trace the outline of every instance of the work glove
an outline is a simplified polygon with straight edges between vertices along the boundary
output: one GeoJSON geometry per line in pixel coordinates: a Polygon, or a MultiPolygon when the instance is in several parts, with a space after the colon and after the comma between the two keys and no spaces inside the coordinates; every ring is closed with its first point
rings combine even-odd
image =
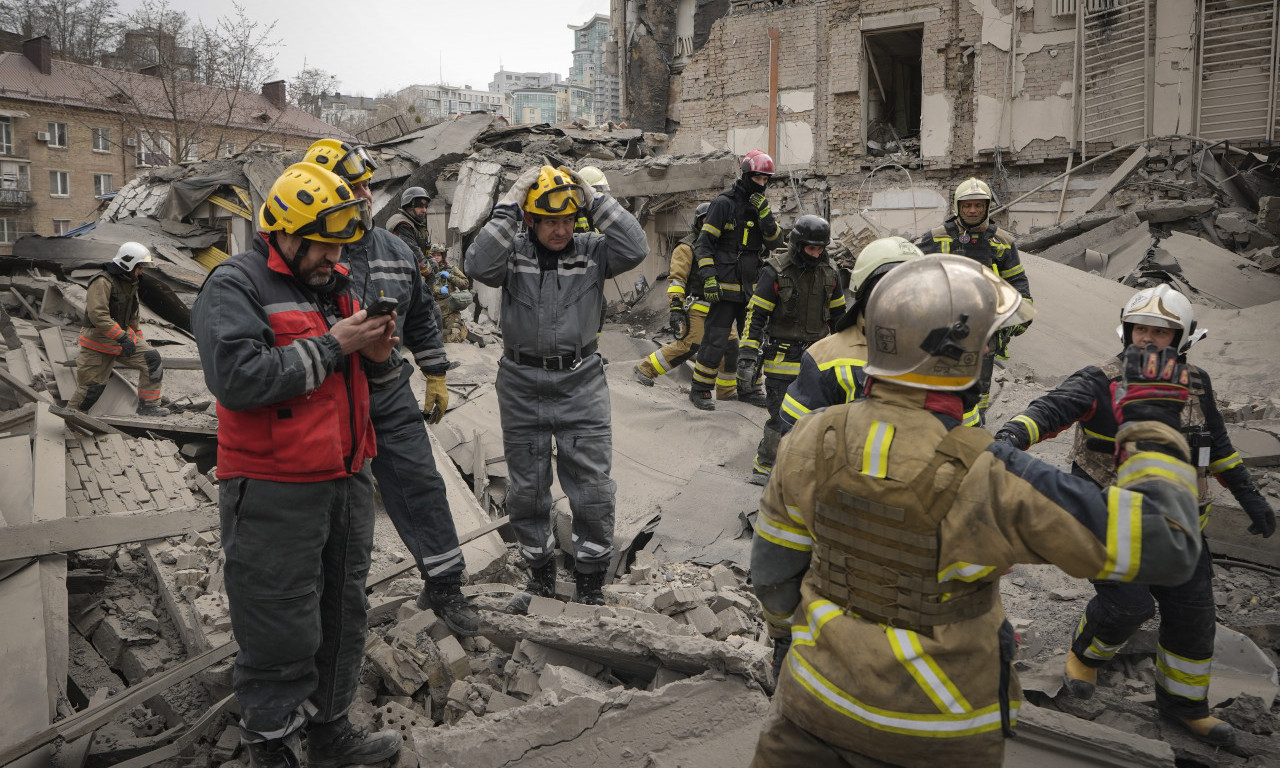
{"type": "Polygon", "coordinates": [[[526,198],[530,190],[536,183],[541,171],[541,166],[533,166],[522,173],[499,201],[499,205],[510,205],[522,210],[526,198]]]}
{"type": "Polygon", "coordinates": [[[718,280],[714,274],[709,276],[704,280],[702,293],[704,298],[711,303],[717,303],[720,299],[720,292],[718,280]]]}
{"type": "Polygon", "coordinates": [[[758,363],[756,352],[753,350],[744,349],[740,348],[737,364],[736,376],[739,387],[749,388],[754,377],[758,363]]]}
{"type": "Polygon", "coordinates": [[[132,356],[136,351],[136,345],[131,333],[120,339],[121,351],[121,356],[132,356]]]}
{"type": "Polygon", "coordinates": [[[779,678],[783,662],[784,662],[792,644],[792,639],[789,635],[782,638],[774,638],[774,644],[772,660],[772,668],[775,686],[779,678]]]}
{"type": "Polygon", "coordinates": [[[1276,531],[1276,519],[1275,512],[1264,498],[1255,491],[1252,496],[1241,500],[1244,510],[1252,522],[1248,529],[1249,534],[1260,535],[1264,538],[1270,537],[1276,531]]]}
{"type": "Polygon", "coordinates": [[[1012,328],[1008,328],[998,330],[992,339],[991,348],[992,353],[998,358],[1002,360],[1007,360],[1010,340],[1015,335],[1012,328]]]}
{"type": "Polygon", "coordinates": [[[449,393],[447,389],[445,375],[426,375],[427,385],[423,408],[425,417],[430,424],[438,424],[442,419],[449,404],[449,393]]]}
{"type": "Polygon", "coordinates": [[[769,216],[771,212],[768,203],[766,196],[762,193],[754,193],[748,198],[748,202],[756,209],[757,214],[757,218],[762,220],[769,216]]]}
{"type": "Polygon", "coordinates": [[[1010,335],[1014,337],[1021,335],[1027,331],[1032,322],[1030,319],[1026,323],[1015,325],[1008,329],[1010,331],[1010,335]]]}
{"type": "Polygon", "coordinates": [[[1028,440],[1016,430],[1003,427],[994,434],[994,441],[1003,441],[1014,447],[1025,451],[1029,446],[1028,440]]]}
{"type": "Polygon", "coordinates": [[[589,209],[594,202],[602,193],[584,180],[577,172],[572,170],[565,166],[561,166],[557,169],[568,175],[574,183],[580,186],[584,191],[587,203],[589,209]]]}
{"type": "Polygon", "coordinates": [[[1153,344],[1141,349],[1131,344],[1124,353],[1122,379],[1112,385],[1114,410],[1119,424],[1140,421],[1158,421],[1178,430],[1181,425],[1181,414],[1189,395],[1189,374],[1186,365],[1179,361],[1176,350],[1172,345],[1158,351],[1153,344]]]}
{"type": "Polygon", "coordinates": [[[689,329],[688,317],[682,305],[671,305],[669,316],[669,325],[674,335],[677,340],[683,339],[688,335],[689,329]]]}

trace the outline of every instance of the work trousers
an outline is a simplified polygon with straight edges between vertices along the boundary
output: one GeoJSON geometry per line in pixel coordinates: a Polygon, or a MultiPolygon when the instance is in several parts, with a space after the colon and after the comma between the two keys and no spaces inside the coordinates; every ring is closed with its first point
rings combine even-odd
{"type": "Polygon", "coordinates": [[[343,716],[353,701],[362,660],[367,624],[365,585],[370,565],[374,526],[373,484],[367,467],[356,475],[321,482],[287,483],[236,477],[221,481],[219,499],[226,588],[233,631],[240,648],[235,661],[233,685],[240,706],[242,737],[248,742],[281,738],[303,726],[307,719],[325,723],[343,716]]]}
{"type": "Polygon", "coordinates": [[[1162,712],[1182,718],[1201,718],[1209,715],[1207,696],[1212,664],[1216,619],[1212,588],[1211,552],[1202,537],[1202,551],[1194,572],[1188,581],[1173,587],[1102,581],[1094,581],[1096,594],[1087,607],[1071,646],[1073,653],[1088,666],[1099,667],[1111,659],[1137,629],[1155,614],[1155,603],[1159,604],[1160,617],[1156,665],[1156,704],[1162,712]]]}
{"type": "Polygon", "coordinates": [[[759,736],[755,753],[749,768],[793,768],[798,765],[807,768],[894,768],[889,764],[825,742],[818,736],[804,729],[782,715],[775,699],[759,736]]]}
{"type": "Polygon", "coordinates": [[[612,441],[609,392],[600,355],[592,353],[572,369],[553,371],[519,364],[505,357],[501,358],[496,383],[509,481],[506,507],[521,554],[534,569],[545,564],[553,558],[555,545],[551,517],[552,501],[551,490],[552,437],[555,441],[558,479],[566,495],[572,514],[572,543],[577,570],[586,574],[606,570],[613,552],[616,482],[611,479],[612,441]]]}
{"type": "MultiPolygon", "coordinates": [[[[76,372],[77,388],[67,404],[70,408],[81,409],[91,387],[104,387],[109,380],[112,368],[117,363],[139,371],[138,397],[141,402],[157,404],[161,396],[161,382],[163,374],[159,353],[144,341],[136,344],[134,353],[130,355],[113,355],[81,346],[76,361],[76,372]]],[[[100,388],[90,403],[89,408],[101,393],[100,388]]]]}
{"type": "Polygon", "coordinates": [[[782,436],[780,431],[781,425],[780,413],[782,404],[789,386],[796,377],[785,378],[765,375],[766,406],[768,417],[764,426],[764,434],[758,446],[753,465],[753,474],[769,474],[776,459],[778,447],[782,436]]]}
{"type": "Polygon", "coordinates": [[[465,564],[447,498],[446,486],[436,466],[421,408],[409,384],[414,368],[406,362],[395,385],[390,388],[371,392],[371,410],[378,450],[371,466],[387,513],[425,580],[455,580],[461,578],[465,564]]]}
{"type": "MultiPolygon", "coordinates": [[[[637,366],[644,375],[652,379],[668,373],[691,358],[697,353],[704,335],[707,312],[691,308],[687,313],[688,319],[688,331],[684,338],[672,341],[642,360],[637,366]]],[[[716,398],[722,400],[736,398],[737,333],[731,327],[722,361],[715,378],[716,398]]]]}
{"type": "MultiPolygon", "coordinates": [[[[705,319],[705,332],[695,358],[695,366],[691,388],[695,392],[707,392],[717,385],[717,372],[724,363],[732,330],[736,324],[740,329],[745,317],[745,304],[740,302],[720,301],[713,304],[705,319]]],[[[733,374],[736,381],[736,369],[733,374]]]]}

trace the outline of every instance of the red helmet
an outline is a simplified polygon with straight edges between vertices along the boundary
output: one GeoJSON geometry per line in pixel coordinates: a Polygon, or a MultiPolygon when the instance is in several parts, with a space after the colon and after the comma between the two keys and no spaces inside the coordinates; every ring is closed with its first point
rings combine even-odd
{"type": "Polygon", "coordinates": [[[744,158],[741,164],[741,170],[744,175],[751,174],[764,174],[770,176],[774,175],[775,169],[774,162],[770,155],[760,150],[751,150],[744,158]]]}

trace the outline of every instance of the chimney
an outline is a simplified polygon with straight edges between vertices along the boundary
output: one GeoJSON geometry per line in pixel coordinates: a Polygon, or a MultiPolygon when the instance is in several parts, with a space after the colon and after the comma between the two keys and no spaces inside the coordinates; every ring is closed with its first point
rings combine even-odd
{"type": "Polygon", "coordinates": [[[262,89],[262,94],[273,106],[283,109],[286,105],[286,83],[283,79],[269,82],[263,84],[262,89]]]}
{"type": "Polygon", "coordinates": [[[23,41],[23,54],[43,75],[51,75],[51,42],[48,36],[42,36],[23,41]]]}

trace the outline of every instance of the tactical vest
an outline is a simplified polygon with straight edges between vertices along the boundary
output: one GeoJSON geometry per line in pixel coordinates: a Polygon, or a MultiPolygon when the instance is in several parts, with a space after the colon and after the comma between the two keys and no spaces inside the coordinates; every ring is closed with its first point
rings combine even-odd
{"type": "Polygon", "coordinates": [[[769,335],[776,340],[811,343],[825,336],[829,332],[830,298],[836,279],[835,269],[827,257],[811,268],[802,267],[788,250],[765,260],[777,274],[777,303],[769,321],[769,335]]]}
{"type": "Polygon", "coordinates": [[[1015,241],[1012,234],[988,222],[987,228],[976,236],[969,233],[952,221],[931,230],[930,236],[938,244],[940,253],[962,255],[977,261],[986,267],[993,267],[998,259],[1002,258],[1015,241]]]}
{"type": "MultiPolygon", "coordinates": [[[[999,594],[994,582],[939,582],[939,530],[968,471],[993,438],[980,428],[955,427],[937,444],[934,457],[914,478],[904,481],[888,477],[887,470],[876,471],[873,453],[891,434],[892,425],[874,421],[862,449],[846,444],[846,419],[829,424],[817,462],[816,477],[820,478],[814,517],[814,541],[810,571],[815,589],[825,598],[862,618],[932,637],[932,627],[975,618],[991,610],[999,594]],[[850,458],[863,464],[862,472],[850,463],[850,458]]],[[[878,457],[880,468],[887,459],[887,452],[878,457]]],[[[903,433],[897,440],[909,440],[913,437],[903,433]]]]}
{"type": "MultiPolygon", "coordinates": [[[[139,281],[135,279],[131,280],[122,275],[116,275],[104,270],[99,276],[108,280],[111,285],[108,302],[108,310],[111,317],[122,329],[128,329],[134,316],[138,311],[138,297],[139,281]]],[[[86,320],[85,325],[90,325],[86,320]]]]}
{"type": "Polygon", "coordinates": [[[408,224],[413,231],[418,246],[425,254],[429,253],[431,246],[429,230],[425,222],[419,224],[402,212],[397,212],[388,219],[385,228],[394,233],[401,224],[408,224]]]}
{"type": "MultiPolygon", "coordinates": [[[[1191,463],[1196,467],[1200,505],[1209,503],[1208,492],[1209,438],[1205,430],[1206,420],[1200,400],[1206,393],[1200,369],[1188,364],[1190,376],[1189,396],[1181,415],[1181,429],[1192,451],[1191,463]]],[[[1099,435],[1088,432],[1082,424],[1077,424],[1069,459],[1087,473],[1095,482],[1104,487],[1114,484],[1116,479],[1115,435],[1099,435]]],[[[1123,373],[1123,360],[1113,358],[1099,367],[1108,382],[1119,382],[1123,373]]],[[[1097,407],[1112,407],[1112,400],[1097,402],[1097,407]]]]}

